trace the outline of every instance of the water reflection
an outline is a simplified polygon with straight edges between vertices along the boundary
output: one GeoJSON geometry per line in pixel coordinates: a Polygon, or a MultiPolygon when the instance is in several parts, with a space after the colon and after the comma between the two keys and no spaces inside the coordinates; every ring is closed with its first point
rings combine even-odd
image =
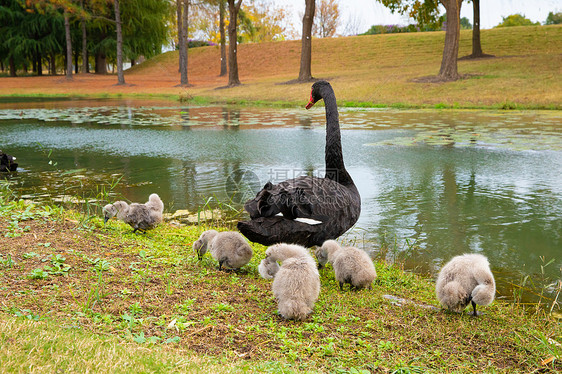
{"type": "MultiPolygon", "coordinates": [[[[408,265],[421,271],[433,273],[452,256],[466,252],[480,252],[489,257],[503,294],[509,296],[508,282],[518,282],[523,274],[540,274],[543,263],[556,259],[546,269],[548,278],[560,278],[562,262],[562,129],[558,126],[562,117],[559,112],[526,113],[466,111],[462,112],[354,110],[342,110],[340,118],[343,125],[342,136],[346,166],[356,182],[362,197],[362,214],[355,228],[347,234],[347,238],[366,238],[368,247],[373,247],[384,238],[415,241],[419,247],[409,258],[408,265]]],[[[1,147],[19,158],[21,171],[10,179],[15,189],[35,197],[58,195],[83,195],[123,176],[114,192],[133,201],[145,201],[150,193],[157,192],[165,202],[167,210],[185,209],[196,210],[211,196],[226,202],[234,195],[232,186],[243,188],[250,194],[269,180],[278,181],[300,175],[323,175],[325,138],[323,110],[304,111],[300,109],[276,110],[260,108],[161,106],[145,107],[111,106],[105,102],[98,107],[47,108],[0,110],[1,147]]],[[[232,203],[240,208],[245,198],[236,195],[232,203]]]]}

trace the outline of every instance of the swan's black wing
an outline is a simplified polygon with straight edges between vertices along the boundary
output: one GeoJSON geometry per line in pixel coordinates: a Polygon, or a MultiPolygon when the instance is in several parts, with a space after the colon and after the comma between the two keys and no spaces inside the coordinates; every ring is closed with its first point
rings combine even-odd
{"type": "Polygon", "coordinates": [[[311,225],[279,216],[271,217],[260,217],[251,220],[238,222],[237,227],[239,231],[251,241],[262,244],[267,246],[282,242],[312,246],[313,239],[316,234],[321,231],[320,225],[311,225]]]}
{"type": "Polygon", "coordinates": [[[288,180],[275,185],[267,183],[254,199],[248,201],[244,206],[252,219],[260,217],[271,217],[281,213],[286,219],[307,218],[323,222],[331,220],[341,212],[346,212],[351,205],[355,205],[359,197],[355,190],[343,186],[337,182],[329,179],[305,176],[288,180]]]}
{"type": "Polygon", "coordinates": [[[238,229],[251,241],[267,245],[282,242],[294,243],[307,246],[321,245],[324,240],[337,238],[355,224],[359,216],[360,210],[360,198],[355,186],[348,188],[330,179],[309,177],[300,177],[273,185],[269,183],[258,193],[256,197],[245,204],[245,208],[251,216],[251,221],[242,221],[238,223],[238,229]],[[311,223],[300,222],[298,218],[312,219],[318,222],[311,223]]]}

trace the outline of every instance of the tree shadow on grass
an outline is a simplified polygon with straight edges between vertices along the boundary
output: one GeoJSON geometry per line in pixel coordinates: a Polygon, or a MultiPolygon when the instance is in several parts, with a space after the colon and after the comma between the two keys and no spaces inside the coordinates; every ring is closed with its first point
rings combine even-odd
{"type": "Polygon", "coordinates": [[[481,76],[484,74],[476,73],[471,73],[467,74],[459,74],[459,78],[453,78],[445,77],[437,75],[425,76],[411,79],[410,82],[419,83],[440,83],[455,82],[453,81],[468,79],[474,77],[481,76]]]}
{"type": "Polygon", "coordinates": [[[494,58],[497,56],[488,54],[482,53],[484,54],[473,55],[473,54],[465,56],[458,58],[458,60],[474,60],[485,59],[494,58]]]}
{"type": "Polygon", "coordinates": [[[295,84],[312,83],[321,80],[330,80],[328,79],[316,78],[312,77],[311,79],[303,80],[295,79],[288,81],[284,82],[276,83],[276,85],[286,85],[295,84]]]}
{"type": "Polygon", "coordinates": [[[219,90],[232,88],[237,87],[243,86],[243,84],[241,83],[238,84],[228,85],[216,87],[215,90],[219,90]]]}

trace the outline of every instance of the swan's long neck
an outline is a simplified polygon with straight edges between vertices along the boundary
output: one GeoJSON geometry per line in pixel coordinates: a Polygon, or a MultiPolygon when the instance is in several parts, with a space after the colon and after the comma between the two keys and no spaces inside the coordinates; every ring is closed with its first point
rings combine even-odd
{"type": "Polygon", "coordinates": [[[354,185],[353,180],[346,170],[344,165],[340,131],[338,110],[335,95],[333,91],[329,86],[322,92],[325,105],[326,117],[326,138],[325,159],[326,173],[325,178],[334,180],[345,186],[354,185]]]}

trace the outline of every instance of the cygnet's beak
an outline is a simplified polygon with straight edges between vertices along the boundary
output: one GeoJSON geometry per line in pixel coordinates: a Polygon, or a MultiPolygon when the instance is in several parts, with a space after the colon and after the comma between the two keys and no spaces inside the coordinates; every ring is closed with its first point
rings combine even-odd
{"type": "Polygon", "coordinates": [[[107,222],[110,218],[108,216],[104,216],[104,224],[108,223],[107,222]]]}
{"type": "Polygon", "coordinates": [[[321,268],[322,270],[324,266],[320,263],[318,263],[318,267],[319,271],[321,268]]]}
{"type": "Polygon", "coordinates": [[[193,245],[193,249],[194,249],[197,255],[199,261],[203,260],[202,259],[202,255],[199,250],[201,246],[201,244],[199,244],[199,241],[196,241],[193,245]]]}

